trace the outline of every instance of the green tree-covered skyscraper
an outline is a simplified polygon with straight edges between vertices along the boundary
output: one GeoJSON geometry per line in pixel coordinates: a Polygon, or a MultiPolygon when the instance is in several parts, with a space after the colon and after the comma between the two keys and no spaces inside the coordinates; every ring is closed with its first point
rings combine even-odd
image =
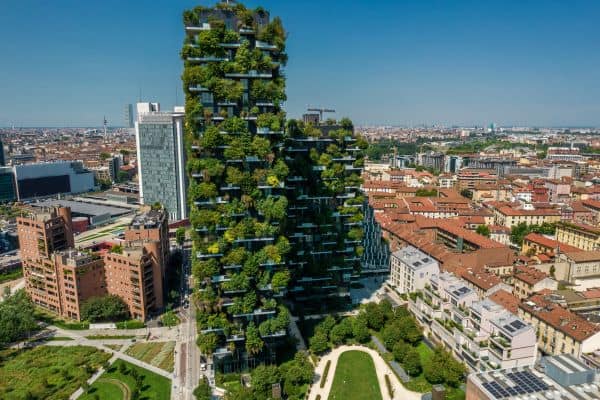
{"type": "Polygon", "coordinates": [[[215,364],[225,371],[252,366],[258,361],[275,360],[275,349],[286,339],[290,308],[301,311],[321,310],[329,303],[346,303],[350,281],[360,267],[363,199],[358,195],[364,141],[353,137],[352,122],[344,119],[339,125],[311,126],[294,120],[286,121],[281,105],[286,100],[283,67],[288,60],[285,51],[286,33],[279,18],[272,19],[264,9],[249,10],[240,4],[219,3],[213,8],[198,7],[184,13],[186,37],[182,53],[184,63],[183,84],[186,95],[186,115],[185,130],[189,187],[190,219],[194,229],[194,246],[193,273],[198,283],[199,326],[201,331],[198,342],[203,352],[214,354],[215,364]]]}

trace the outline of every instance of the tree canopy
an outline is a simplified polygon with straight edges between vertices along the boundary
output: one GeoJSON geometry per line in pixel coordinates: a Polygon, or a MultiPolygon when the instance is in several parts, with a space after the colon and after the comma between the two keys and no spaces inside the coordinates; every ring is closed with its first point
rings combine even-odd
{"type": "Polygon", "coordinates": [[[24,290],[20,290],[14,294],[5,296],[4,301],[0,302],[0,345],[4,345],[15,341],[26,336],[30,332],[37,330],[37,325],[34,316],[35,309],[28,296],[24,290]]]}
{"type": "Polygon", "coordinates": [[[81,309],[81,319],[93,322],[121,321],[129,318],[129,312],[128,307],[120,297],[115,295],[106,295],[108,296],[96,297],[91,297],[82,304],[81,309]]]}

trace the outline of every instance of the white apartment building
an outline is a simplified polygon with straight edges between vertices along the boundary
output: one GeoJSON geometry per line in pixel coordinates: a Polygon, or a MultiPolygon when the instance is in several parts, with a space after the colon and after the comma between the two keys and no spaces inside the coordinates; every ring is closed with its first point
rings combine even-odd
{"type": "Polygon", "coordinates": [[[466,285],[463,280],[450,273],[443,273],[433,277],[430,284],[415,298],[409,299],[409,309],[433,340],[453,352],[455,357],[464,361],[471,371],[482,371],[528,365],[533,365],[536,359],[537,343],[535,331],[533,327],[501,306],[488,299],[479,301],[477,293],[466,285]]]}
{"type": "Polygon", "coordinates": [[[398,293],[412,293],[423,289],[433,276],[439,273],[439,266],[438,262],[426,254],[412,246],[406,246],[392,254],[391,260],[390,283],[395,288],[398,293]]]}

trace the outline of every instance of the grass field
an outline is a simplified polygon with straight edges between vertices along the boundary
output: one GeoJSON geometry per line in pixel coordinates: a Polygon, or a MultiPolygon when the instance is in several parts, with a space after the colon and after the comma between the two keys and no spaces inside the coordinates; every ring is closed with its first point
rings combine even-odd
{"type": "Polygon", "coordinates": [[[140,387],[140,399],[153,400],[170,400],[171,381],[168,379],[145,369],[135,366],[122,360],[117,360],[108,371],[103,374],[90,388],[86,393],[78,399],[83,400],[93,400],[97,398],[101,400],[123,400],[128,399],[130,394],[135,390],[136,384],[134,373],[142,377],[142,383],[140,387]],[[126,366],[127,370],[123,373],[120,366],[121,364],[126,366]],[[132,372],[135,369],[136,373],[132,372]]]}
{"type": "Polygon", "coordinates": [[[131,346],[126,352],[129,355],[144,362],[167,371],[172,372],[174,368],[174,352],[175,342],[161,342],[141,343],[137,343],[131,346]]]}
{"type": "Polygon", "coordinates": [[[27,398],[29,394],[38,399],[51,400],[66,399],[106,361],[110,358],[109,354],[88,346],[57,347],[53,346],[41,346],[23,351],[9,350],[0,352],[0,399],[14,400],[27,398]]]}
{"type": "Polygon", "coordinates": [[[381,399],[381,393],[377,378],[373,361],[369,354],[359,351],[346,351],[340,357],[335,372],[333,383],[329,396],[329,400],[372,400],[381,399]]]}

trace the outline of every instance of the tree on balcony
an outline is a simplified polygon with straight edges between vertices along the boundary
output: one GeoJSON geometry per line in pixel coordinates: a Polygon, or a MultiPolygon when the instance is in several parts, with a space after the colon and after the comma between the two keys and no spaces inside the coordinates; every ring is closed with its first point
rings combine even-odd
{"type": "Polygon", "coordinates": [[[218,339],[216,334],[211,332],[206,334],[200,334],[197,339],[197,344],[202,353],[207,354],[213,354],[217,347],[218,339]]]}
{"type": "Polygon", "coordinates": [[[246,329],[246,342],[245,344],[246,350],[250,355],[255,356],[259,354],[262,350],[264,346],[264,343],[260,337],[260,333],[253,322],[250,322],[246,329]]]}

